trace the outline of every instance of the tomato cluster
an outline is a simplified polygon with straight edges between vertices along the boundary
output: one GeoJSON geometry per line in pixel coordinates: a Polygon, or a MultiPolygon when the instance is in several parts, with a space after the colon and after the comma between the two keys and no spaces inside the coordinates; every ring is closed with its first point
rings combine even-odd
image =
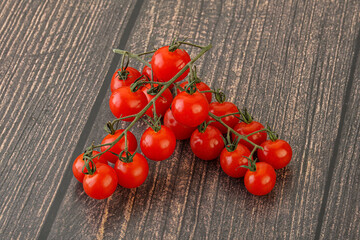
{"type": "Polygon", "coordinates": [[[245,188],[254,195],[265,195],[273,189],[276,179],[275,169],[283,168],[291,161],[292,149],[286,141],[278,139],[277,135],[269,127],[265,128],[261,123],[254,121],[249,113],[245,110],[239,111],[234,103],[226,102],[224,92],[212,90],[196,76],[196,70],[188,67],[193,63],[188,53],[180,48],[181,42],[176,42],[169,46],[165,46],[155,51],[150,62],[146,64],[141,73],[134,68],[123,65],[114,73],[110,87],[112,93],[109,102],[110,110],[117,119],[107,124],[108,135],[106,135],[99,146],[93,145],[75,159],[73,166],[73,173],[77,180],[82,183],[85,191],[91,198],[100,199],[110,197],[118,185],[127,188],[136,188],[144,183],[149,173],[149,166],[146,158],[155,161],[162,161],[170,157],[175,151],[176,141],[190,138],[190,146],[194,154],[200,159],[208,161],[219,158],[221,167],[226,174],[234,178],[244,177],[245,188]],[[138,147],[137,139],[129,129],[138,118],[143,118],[151,125],[143,132],[139,143],[142,153],[137,153],[138,147]],[[114,129],[115,123],[120,121],[134,121],[127,129],[114,129]],[[176,87],[175,98],[169,88],[174,82],[176,87]],[[256,153],[260,163],[253,160],[256,153]],[[189,75],[188,80],[177,84],[189,75]],[[95,151],[94,148],[100,148],[101,152],[95,151]],[[216,101],[212,102],[213,93],[216,101]]]}

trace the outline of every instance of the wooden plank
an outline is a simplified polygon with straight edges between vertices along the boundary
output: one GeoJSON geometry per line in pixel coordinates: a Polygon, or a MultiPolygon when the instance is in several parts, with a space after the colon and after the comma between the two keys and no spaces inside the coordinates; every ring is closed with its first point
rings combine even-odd
{"type": "Polygon", "coordinates": [[[320,215],[322,224],[318,226],[319,234],[322,239],[360,239],[360,187],[359,178],[360,172],[358,166],[360,162],[360,103],[360,52],[360,32],[357,38],[357,44],[351,71],[350,80],[347,86],[348,98],[344,100],[344,105],[342,110],[343,118],[338,133],[338,149],[334,158],[332,173],[332,178],[330,180],[328,196],[326,196],[328,200],[324,205],[324,216],[320,215]]]}
{"type": "MultiPolygon", "coordinates": [[[[160,163],[150,162],[150,174],[144,185],[136,189],[130,190],[119,188],[111,198],[101,201],[90,200],[83,192],[81,186],[75,179],[71,182],[50,234],[50,239],[59,236],[90,239],[95,238],[161,238],[170,239],[229,238],[272,239],[276,238],[305,239],[314,238],[330,160],[340,120],[340,110],[342,106],[354,51],[353,45],[357,32],[359,5],[353,2],[322,3],[297,1],[248,1],[224,2],[218,1],[198,2],[184,1],[148,1],[144,6],[126,49],[137,52],[166,44],[176,35],[188,36],[199,44],[213,43],[214,49],[198,63],[201,78],[213,87],[227,88],[228,99],[237,103],[241,107],[246,105],[260,122],[268,122],[276,128],[282,137],[290,142],[294,151],[293,161],[286,169],[278,171],[278,181],[273,193],[264,197],[255,197],[246,192],[241,180],[228,178],[221,170],[218,161],[208,162],[200,161],[193,156],[187,141],[180,142],[172,158],[160,163]]],[[[94,124],[88,143],[94,140],[100,141],[104,135],[102,127],[106,121],[113,118],[107,106],[109,91],[94,124]]],[[[134,132],[138,137],[145,128],[144,124],[139,124],[134,132]]],[[[190,51],[195,56],[195,49],[190,51]]]]}
{"type": "Polygon", "coordinates": [[[0,175],[1,179],[0,194],[1,198],[0,209],[0,239],[12,238],[31,239],[37,235],[57,191],[65,169],[70,165],[69,156],[73,151],[104,79],[113,57],[109,50],[118,45],[125,25],[134,6],[133,2],[104,1],[1,1],[0,14],[0,135],[0,175]]]}

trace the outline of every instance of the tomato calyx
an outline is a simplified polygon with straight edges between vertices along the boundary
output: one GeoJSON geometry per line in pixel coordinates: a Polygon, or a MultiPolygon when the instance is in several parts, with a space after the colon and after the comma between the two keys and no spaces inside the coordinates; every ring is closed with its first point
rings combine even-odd
{"type": "Polygon", "coordinates": [[[118,157],[120,161],[125,163],[129,163],[133,162],[133,159],[136,153],[135,151],[132,155],[127,149],[124,150],[119,153],[121,154],[117,154],[111,151],[109,152],[111,153],[118,157]]]}
{"type": "Polygon", "coordinates": [[[191,73],[189,78],[194,82],[195,82],[195,84],[202,82],[201,80],[197,75],[197,71],[196,66],[194,66],[190,68],[190,73],[191,73]]]}
{"type": "Polygon", "coordinates": [[[125,69],[121,69],[123,70],[117,72],[117,74],[118,78],[122,80],[126,80],[128,76],[130,73],[130,72],[125,69]]]}
{"type": "Polygon", "coordinates": [[[253,152],[249,157],[245,156],[242,156],[248,160],[248,166],[244,165],[238,166],[244,168],[245,168],[251,171],[251,172],[255,172],[256,170],[256,163],[257,159],[253,160],[251,159],[253,152]]]}
{"type": "Polygon", "coordinates": [[[161,116],[157,116],[156,112],[156,108],[154,100],[153,103],[153,118],[152,118],[147,115],[144,115],[147,117],[143,119],[147,124],[150,127],[156,132],[160,131],[161,127],[161,116]]]}
{"type": "Polygon", "coordinates": [[[279,137],[277,133],[271,129],[269,125],[267,125],[266,131],[268,134],[271,141],[274,142],[277,140],[278,140],[279,137]]]}
{"type": "Polygon", "coordinates": [[[121,71],[118,71],[118,78],[122,80],[126,80],[128,76],[130,73],[130,72],[126,70],[129,64],[129,58],[128,54],[124,54],[122,58],[121,65],[121,71]]]}
{"type": "Polygon", "coordinates": [[[206,130],[206,129],[210,124],[211,123],[216,121],[207,121],[209,122],[205,121],[203,123],[198,126],[198,130],[200,133],[204,133],[206,130]]]}
{"type": "Polygon", "coordinates": [[[240,120],[248,124],[252,122],[253,120],[253,118],[247,110],[246,108],[243,108],[243,110],[238,112],[240,112],[240,120]]]}
{"type": "Polygon", "coordinates": [[[198,79],[196,68],[196,66],[192,66],[191,68],[190,66],[190,74],[189,78],[188,83],[189,84],[185,85],[185,89],[182,89],[179,85],[179,89],[186,92],[191,95],[197,91],[198,90],[196,84],[200,83],[201,81],[199,77],[198,79]]]}
{"type": "Polygon", "coordinates": [[[224,142],[225,148],[226,148],[228,152],[232,152],[235,151],[236,148],[239,142],[239,139],[237,138],[232,141],[231,140],[230,133],[230,129],[228,129],[227,135],[226,139],[223,135],[222,138],[224,142]]]}
{"type": "Polygon", "coordinates": [[[186,38],[182,41],[177,41],[176,36],[172,41],[168,48],[169,52],[173,52],[178,49],[179,49],[179,48],[181,45],[186,39],[186,38]]]}
{"type": "Polygon", "coordinates": [[[164,85],[160,85],[154,86],[151,82],[151,87],[147,92],[148,94],[154,96],[158,94],[161,90],[163,86],[164,85]]]}
{"type": "Polygon", "coordinates": [[[226,95],[220,90],[222,89],[218,89],[218,90],[214,92],[215,96],[216,99],[218,103],[224,103],[226,99],[226,95]]]}
{"type": "Polygon", "coordinates": [[[109,123],[108,121],[104,127],[104,130],[108,133],[112,135],[114,135],[116,131],[116,129],[115,129],[113,124],[111,124],[113,123],[109,121],[109,123]]]}
{"type": "Polygon", "coordinates": [[[85,151],[83,156],[84,164],[83,169],[82,167],[82,172],[86,175],[92,175],[94,174],[96,170],[96,166],[93,160],[93,145],[94,147],[93,143],[92,146],[88,147],[85,151]],[[86,169],[87,171],[84,170],[86,169]]]}

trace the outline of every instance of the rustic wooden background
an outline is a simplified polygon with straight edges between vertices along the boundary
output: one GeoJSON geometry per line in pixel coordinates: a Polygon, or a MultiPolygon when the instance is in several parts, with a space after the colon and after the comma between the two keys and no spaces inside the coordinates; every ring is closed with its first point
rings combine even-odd
{"type": "MultiPolygon", "coordinates": [[[[360,2],[356,0],[333,1],[271,0],[208,1],[172,0],[155,1],[45,0],[20,1],[8,0],[0,3],[0,239],[117,239],[160,239],[360,239],[360,105],[360,2]],[[171,159],[160,163],[150,162],[150,175],[143,186],[130,190],[119,187],[110,199],[99,201],[91,199],[84,194],[82,187],[72,176],[71,167],[73,160],[92,141],[100,142],[105,133],[101,130],[105,122],[113,118],[108,106],[110,76],[119,65],[120,58],[111,52],[114,47],[140,52],[164,45],[177,35],[186,37],[199,44],[213,43],[213,49],[197,63],[201,78],[212,87],[227,89],[228,98],[240,107],[246,106],[260,122],[271,124],[293,147],[293,160],[287,168],[277,172],[278,181],[272,193],[263,197],[251,196],[244,187],[241,179],[231,179],[222,172],[218,161],[206,162],[192,156],[188,141],[178,142],[176,152],[171,159]]],[[[145,124],[137,124],[134,132],[139,136],[145,124]]],[[[193,57],[198,49],[187,48],[193,57]]],[[[141,68],[134,60],[131,65],[141,68]]]]}

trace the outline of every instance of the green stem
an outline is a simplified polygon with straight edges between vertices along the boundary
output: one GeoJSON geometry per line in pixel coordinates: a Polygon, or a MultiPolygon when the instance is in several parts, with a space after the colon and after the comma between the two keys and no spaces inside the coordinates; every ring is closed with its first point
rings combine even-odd
{"type": "Polygon", "coordinates": [[[240,114],[239,112],[235,112],[237,113],[232,113],[220,116],[219,117],[219,118],[223,118],[229,116],[240,114]]]}
{"type": "Polygon", "coordinates": [[[249,154],[249,158],[251,158],[252,160],[253,155],[257,149],[258,147],[259,146],[254,146],[253,151],[252,149],[250,156],[249,154]]]}
{"type": "Polygon", "coordinates": [[[212,90],[206,90],[202,91],[198,91],[201,93],[216,93],[216,91],[212,90]]]}
{"type": "Polygon", "coordinates": [[[93,146],[93,148],[98,148],[104,146],[108,146],[112,144],[110,143],[104,143],[106,144],[101,144],[93,146]]]}
{"type": "Polygon", "coordinates": [[[133,54],[124,50],[118,49],[113,49],[113,52],[119,54],[123,54],[121,55],[127,54],[129,58],[130,57],[136,59],[140,61],[149,67],[151,67],[150,63],[146,61],[139,57],[139,55],[135,54],[133,54]]]}
{"type": "Polygon", "coordinates": [[[128,118],[136,117],[137,114],[133,114],[135,115],[124,116],[126,117],[121,117],[116,119],[111,122],[112,125],[116,124],[116,123],[128,118]]]}
{"type": "Polygon", "coordinates": [[[221,120],[221,117],[217,116],[214,114],[210,112],[209,111],[209,116],[211,117],[227,128],[239,138],[237,139],[241,139],[253,145],[253,146],[263,150],[264,149],[260,146],[254,143],[248,139],[248,135],[246,136],[242,135],[238,133],[232,128],[225,123],[221,120]]]}
{"type": "Polygon", "coordinates": [[[162,86],[166,85],[167,82],[163,82],[149,81],[141,81],[141,82],[146,84],[150,83],[158,85],[164,85],[162,86]]]}
{"type": "MultiPolygon", "coordinates": [[[[99,157],[103,154],[111,149],[134,125],[145,113],[155,102],[161,95],[171,84],[175,82],[177,78],[181,76],[189,67],[191,65],[197,60],[206,52],[212,48],[211,44],[207,46],[202,48],[199,54],[196,56],[177,73],[173,78],[169,80],[159,92],[140,112],[136,114],[135,118],[113,142],[111,143],[109,148],[104,151],[97,154],[92,157],[92,159],[99,157]]],[[[135,58],[143,62],[148,65],[149,63],[146,62],[134,54],[128,53],[128,56],[131,57],[135,58]]],[[[120,50],[115,48],[113,52],[121,54],[125,54],[126,51],[120,50]]]]}
{"type": "Polygon", "coordinates": [[[136,54],[137,56],[141,56],[153,53],[157,51],[157,50],[158,49],[154,50],[142,53],[138,54],[136,54]]]}
{"type": "Polygon", "coordinates": [[[265,131],[269,131],[265,128],[264,129],[258,130],[247,135],[244,137],[248,137],[257,133],[265,131]]]}

